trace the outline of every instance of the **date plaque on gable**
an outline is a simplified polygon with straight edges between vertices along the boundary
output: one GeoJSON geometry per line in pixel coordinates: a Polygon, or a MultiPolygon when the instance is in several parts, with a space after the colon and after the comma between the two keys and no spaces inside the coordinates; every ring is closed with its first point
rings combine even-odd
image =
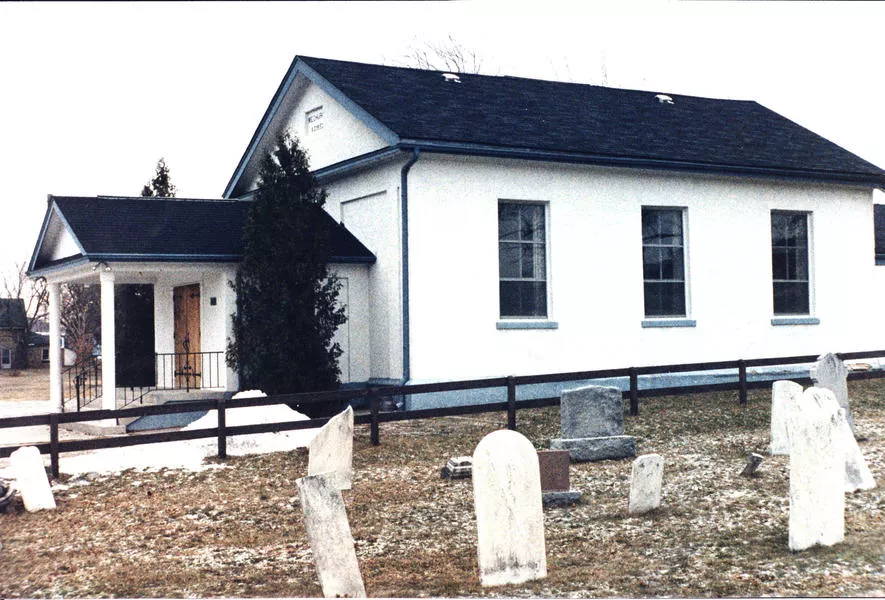
{"type": "Polygon", "coordinates": [[[324,124],[324,110],[322,106],[310,110],[305,113],[306,121],[306,130],[308,134],[315,133],[321,130],[324,124]]]}

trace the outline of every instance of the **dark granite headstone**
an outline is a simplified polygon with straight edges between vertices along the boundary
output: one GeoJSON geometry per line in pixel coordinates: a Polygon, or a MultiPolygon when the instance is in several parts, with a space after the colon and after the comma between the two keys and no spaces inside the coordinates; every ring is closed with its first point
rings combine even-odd
{"type": "Polygon", "coordinates": [[[538,455],[541,479],[541,486],[542,492],[555,491],[566,491],[570,489],[569,476],[570,457],[568,450],[539,450],[538,455]]]}

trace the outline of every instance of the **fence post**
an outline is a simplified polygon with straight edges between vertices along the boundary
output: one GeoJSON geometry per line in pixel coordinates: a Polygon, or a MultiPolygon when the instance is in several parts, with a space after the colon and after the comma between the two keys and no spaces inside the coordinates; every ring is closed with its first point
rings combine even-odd
{"type": "Polygon", "coordinates": [[[58,413],[50,413],[49,419],[50,431],[50,466],[52,478],[58,480],[60,472],[59,467],[59,418],[58,413]]]}
{"type": "Polygon", "coordinates": [[[226,459],[226,416],[225,412],[226,408],[226,402],[224,398],[219,398],[216,402],[217,407],[218,429],[218,459],[226,459]]]}
{"type": "Polygon", "coordinates": [[[375,390],[370,388],[368,394],[370,406],[370,437],[372,445],[380,445],[379,411],[380,409],[380,399],[375,394],[375,390]]]}
{"type": "Polygon", "coordinates": [[[631,416],[638,416],[639,412],[638,383],[638,375],[635,367],[629,367],[629,381],[630,389],[629,393],[630,401],[630,412],[631,416]]]}
{"type": "Polygon", "coordinates": [[[747,382],[746,363],[744,359],[738,360],[739,380],[739,405],[747,405],[747,382]]]}
{"type": "Polygon", "coordinates": [[[513,376],[507,376],[507,407],[508,429],[516,431],[516,387],[513,376]]]}

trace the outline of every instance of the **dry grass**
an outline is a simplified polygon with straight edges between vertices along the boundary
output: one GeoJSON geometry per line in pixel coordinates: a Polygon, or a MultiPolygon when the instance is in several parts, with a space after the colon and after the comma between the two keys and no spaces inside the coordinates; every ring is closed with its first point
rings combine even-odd
{"type": "MultiPolygon", "coordinates": [[[[640,453],[658,452],[665,458],[664,507],[643,517],[626,514],[630,460],[579,464],[571,466],[572,486],[585,494],[581,505],[544,511],[549,577],[517,586],[483,589],[478,582],[471,481],[441,480],[438,472],[449,456],[470,454],[483,435],[506,424],[504,414],[458,417],[383,425],[380,448],[369,445],[367,428],[358,428],[354,449],[355,489],[344,493],[366,589],[371,596],[540,596],[548,597],[721,596],[848,596],[885,591],[885,492],[880,488],[847,496],[845,543],[794,554],[787,549],[788,458],[768,456],[753,480],[738,476],[749,451],[764,452],[768,441],[769,397],[758,392],[746,407],[738,407],[734,394],[659,399],[643,403],[641,417],[627,419],[627,433],[637,436],[640,453]]],[[[57,489],[58,512],[29,514],[20,510],[0,517],[0,597],[46,596],[321,596],[305,535],[294,480],[306,473],[307,455],[294,452],[227,460],[228,468],[200,472],[127,473],[90,482],[71,481],[57,489]]],[[[861,446],[876,479],[885,485],[885,383],[857,382],[850,386],[858,429],[870,437],[861,446]]],[[[558,433],[557,409],[521,410],[518,427],[541,449],[558,433]]]]}
{"type": "Polygon", "coordinates": [[[29,369],[27,370],[0,370],[0,402],[9,401],[36,401],[49,399],[49,369],[29,369]]]}

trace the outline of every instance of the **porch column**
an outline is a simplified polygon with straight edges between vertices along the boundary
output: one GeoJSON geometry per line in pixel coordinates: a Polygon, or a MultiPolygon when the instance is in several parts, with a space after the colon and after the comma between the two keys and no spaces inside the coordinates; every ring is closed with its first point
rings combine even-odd
{"type": "Polygon", "coordinates": [[[102,384],[102,408],[108,410],[116,409],[115,360],[114,285],[114,273],[109,271],[101,271],[100,276],[100,306],[101,328],[102,384]]]}
{"type": "Polygon", "coordinates": [[[62,372],[63,368],[60,329],[60,283],[47,283],[48,294],[49,328],[50,392],[50,402],[53,412],[63,412],[63,389],[62,372]]]}

